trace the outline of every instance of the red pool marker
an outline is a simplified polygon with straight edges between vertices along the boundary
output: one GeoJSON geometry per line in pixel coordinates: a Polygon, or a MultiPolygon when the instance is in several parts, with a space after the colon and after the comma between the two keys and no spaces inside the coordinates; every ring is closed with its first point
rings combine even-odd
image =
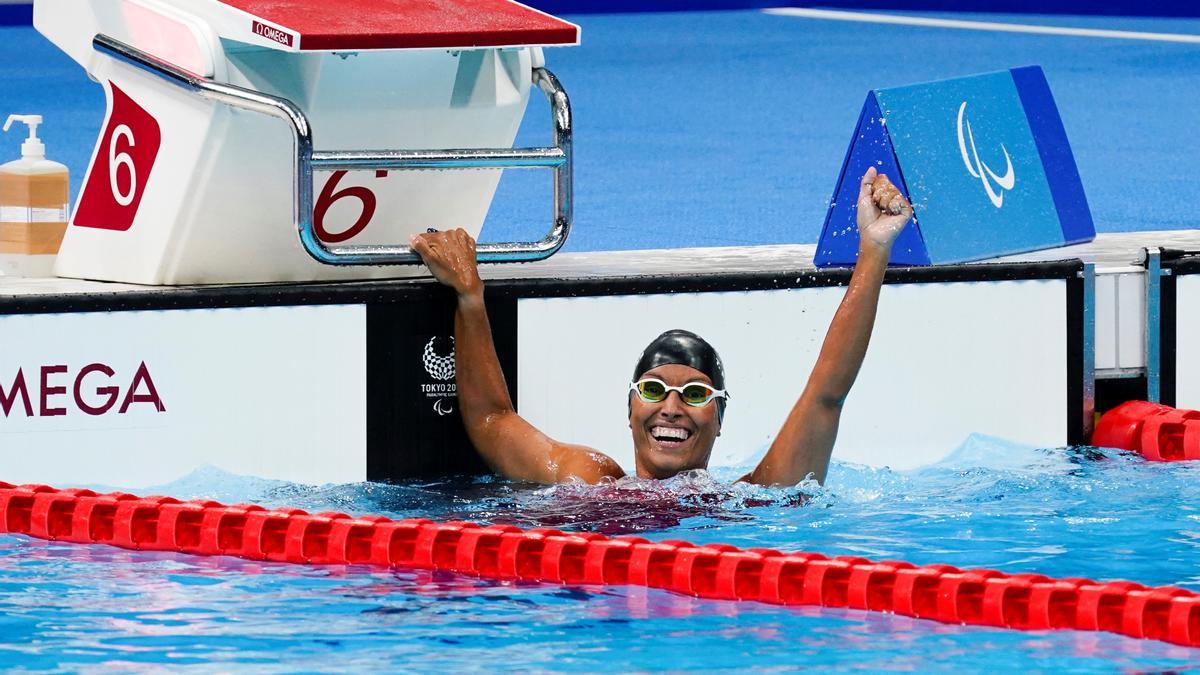
{"type": "Polygon", "coordinates": [[[1200,647],[1200,595],[1178,587],[1151,588],[1127,581],[1102,582],[936,565],[919,566],[897,561],[877,562],[854,556],[827,557],[816,553],[783,553],[769,549],[744,550],[721,544],[696,545],[680,540],[653,542],[637,537],[610,538],[597,534],[413,519],[397,521],[377,516],[356,517],[334,512],[310,514],[298,509],[268,509],[255,505],[226,506],[212,501],[181,501],[168,497],[139,497],[123,493],[97,494],[89,490],[58,490],[42,485],[15,486],[0,481],[0,531],[65,542],[106,544],[129,549],[219,555],[304,564],[352,564],[441,570],[482,577],[568,584],[584,583],[646,586],[704,598],[880,611],[948,623],[1027,630],[1068,629],[1100,631],[1200,647]]]}
{"type": "Polygon", "coordinates": [[[1130,401],[1120,405],[1104,414],[1099,421],[1092,438],[1093,445],[1135,451],[1152,461],[1200,460],[1200,411],[1179,409],[1144,401],[1130,401]]]}

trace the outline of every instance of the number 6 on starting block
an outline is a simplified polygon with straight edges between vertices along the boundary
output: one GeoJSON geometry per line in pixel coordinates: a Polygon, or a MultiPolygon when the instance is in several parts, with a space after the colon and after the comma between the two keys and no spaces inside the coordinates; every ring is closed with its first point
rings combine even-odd
{"type": "Polygon", "coordinates": [[[113,83],[111,87],[111,111],[96,152],[94,168],[90,173],[73,222],[75,226],[121,231],[126,231],[132,226],[145,186],[155,162],[161,139],[160,127],[154,118],[113,83]]]}
{"type": "Polygon", "coordinates": [[[1067,137],[1041,67],[1031,67],[890,89],[873,90],[868,96],[840,174],[814,258],[817,266],[851,265],[857,258],[856,204],[860,178],[870,166],[888,175],[914,206],[914,220],[897,239],[891,259],[894,265],[921,265],[962,262],[1089,241],[1095,237],[1094,225],[1067,137]]]}

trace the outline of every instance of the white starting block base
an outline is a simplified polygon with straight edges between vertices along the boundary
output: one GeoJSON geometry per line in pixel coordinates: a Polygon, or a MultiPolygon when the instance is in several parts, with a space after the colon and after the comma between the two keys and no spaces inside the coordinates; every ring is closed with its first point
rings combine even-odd
{"type": "MultiPolygon", "coordinates": [[[[339,267],[317,263],[303,249],[292,221],[292,136],[280,120],[200,100],[187,91],[168,89],[156,78],[119,63],[102,62],[92,75],[118,83],[158,121],[163,142],[131,226],[125,231],[80,226],[79,209],[64,241],[55,272],[59,276],[169,285],[389,278],[420,275],[416,267],[339,267]]],[[[452,101],[462,56],[441,52],[363,54],[345,58],[329,54],[304,55],[306,79],[287,79],[279,87],[256,77],[280,57],[269,51],[230,54],[231,82],[296,100],[322,95],[309,103],[308,114],[321,146],[345,149],[475,147],[511,146],[528,100],[530,63],[528,49],[505,56],[518,81],[505,80],[488,105],[469,103],[450,109],[437,104],[452,101]],[[389,80],[387,89],[372,90],[365,80],[389,80]]],[[[359,245],[404,243],[412,232],[460,227],[478,235],[500,176],[500,170],[443,172],[351,172],[340,178],[328,171],[314,174],[315,224],[328,241],[359,245]]],[[[94,185],[85,177],[85,190],[109,188],[104,180],[94,185]]],[[[108,151],[101,142],[97,155],[108,151]]]]}
{"type": "Polygon", "coordinates": [[[55,268],[57,276],[166,285],[386,278],[418,275],[415,266],[334,266],[317,262],[298,238],[303,220],[311,218],[315,240],[332,247],[406,246],[410,235],[430,228],[480,231],[501,173],[501,169],[379,169],[379,161],[357,162],[353,170],[335,169],[344,155],[423,151],[462,152],[510,149],[526,107],[536,68],[542,66],[540,44],[575,44],[578,28],[508,0],[471,0],[436,5],[371,1],[354,4],[355,20],[346,22],[342,5],[298,0],[36,0],[34,26],[86,68],[107,93],[107,115],[55,268]]]}

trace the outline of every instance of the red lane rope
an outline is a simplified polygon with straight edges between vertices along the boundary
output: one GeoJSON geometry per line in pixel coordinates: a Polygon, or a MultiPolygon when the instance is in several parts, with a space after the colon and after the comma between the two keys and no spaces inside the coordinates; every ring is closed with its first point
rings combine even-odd
{"type": "Polygon", "coordinates": [[[99,494],[85,489],[58,490],[44,485],[15,486],[0,481],[0,531],[65,542],[106,544],[130,549],[236,556],[255,560],[315,564],[361,564],[391,567],[434,569],[498,579],[518,579],[552,583],[634,585],[664,589],[703,598],[881,611],[941,622],[1028,630],[1061,629],[1103,631],[1200,647],[1200,595],[1178,587],[1148,587],[1126,581],[1100,582],[1079,578],[1056,579],[1034,574],[1011,575],[988,569],[960,569],[946,565],[915,566],[908,563],[755,548],[746,550],[720,544],[698,545],[676,540],[653,542],[637,537],[606,537],[602,535],[455,522],[437,523],[426,519],[392,520],[377,516],[357,517],[331,512],[312,514],[296,509],[268,509],[255,505],[225,505],[212,501],[180,501],[166,496],[140,497],[124,493],[99,494]]]}

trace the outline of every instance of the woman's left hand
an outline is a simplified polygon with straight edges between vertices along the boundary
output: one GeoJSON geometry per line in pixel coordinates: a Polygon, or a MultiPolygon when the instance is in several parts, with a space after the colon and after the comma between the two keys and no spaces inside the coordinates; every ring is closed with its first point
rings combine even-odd
{"type": "Polygon", "coordinates": [[[889,250],[897,237],[912,217],[913,212],[910,204],[885,174],[877,174],[875,167],[870,167],[862,178],[857,206],[857,220],[860,237],[860,245],[874,245],[889,250]]]}

